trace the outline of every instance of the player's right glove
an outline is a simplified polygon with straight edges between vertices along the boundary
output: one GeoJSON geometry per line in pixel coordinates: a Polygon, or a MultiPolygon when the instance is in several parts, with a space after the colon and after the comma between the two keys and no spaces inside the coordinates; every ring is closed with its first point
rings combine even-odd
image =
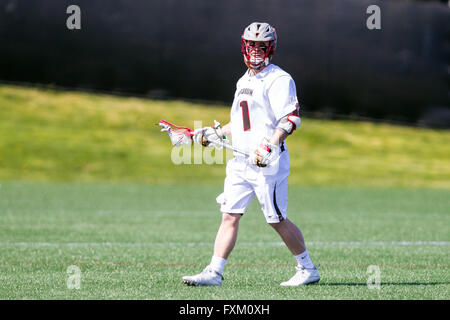
{"type": "Polygon", "coordinates": [[[278,150],[277,149],[278,147],[270,143],[268,139],[264,138],[260,145],[250,156],[250,162],[253,164],[257,165],[259,167],[266,167],[278,150]]]}
{"type": "Polygon", "coordinates": [[[206,147],[207,146],[212,142],[221,142],[223,139],[223,134],[221,128],[217,125],[215,129],[214,125],[213,127],[207,127],[201,128],[194,130],[193,141],[206,147]]]}

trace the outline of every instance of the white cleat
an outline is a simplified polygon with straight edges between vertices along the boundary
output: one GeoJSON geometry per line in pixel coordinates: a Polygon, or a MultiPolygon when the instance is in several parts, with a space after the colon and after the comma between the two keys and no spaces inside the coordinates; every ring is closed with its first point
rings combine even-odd
{"type": "Polygon", "coordinates": [[[216,272],[209,266],[207,266],[201,273],[193,276],[186,276],[182,277],[182,280],[185,284],[193,286],[221,286],[223,278],[222,275],[216,272]]]}
{"type": "Polygon", "coordinates": [[[307,269],[301,266],[296,266],[296,270],[297,270],[296,274],[289,280],[280,284],[282,286],[295,286],[306,285],[315,283],[319,282],[320,278],[320,277],[319,273],[317,269],[319,265],[318,266],[311,269],[307,269]]]}

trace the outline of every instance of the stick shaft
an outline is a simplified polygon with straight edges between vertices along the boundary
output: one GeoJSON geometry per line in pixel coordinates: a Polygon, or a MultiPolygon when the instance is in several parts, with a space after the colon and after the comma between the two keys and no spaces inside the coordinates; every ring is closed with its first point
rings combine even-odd
{"type": "Polygon", "coordinates": [[[215,142],[209,142],[212,144],[216,145],[221,146],[228,149],[236,152],[248,157],[251,156],[248,153],[230,145],[225,143],[215,142]]]}

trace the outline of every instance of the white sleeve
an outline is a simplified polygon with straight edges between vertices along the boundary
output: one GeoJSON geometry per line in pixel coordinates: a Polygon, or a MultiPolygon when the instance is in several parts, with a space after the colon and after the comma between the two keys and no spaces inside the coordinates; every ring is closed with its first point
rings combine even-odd
{"type": "Polygon", "coordinates": [[[298,102],[295,83],[293,79],[289,76],[282,76],[275,79],[268,91],[268,96],[271,107],[277,120],[279,120],[283,117],[296,110],[298,102]]]}

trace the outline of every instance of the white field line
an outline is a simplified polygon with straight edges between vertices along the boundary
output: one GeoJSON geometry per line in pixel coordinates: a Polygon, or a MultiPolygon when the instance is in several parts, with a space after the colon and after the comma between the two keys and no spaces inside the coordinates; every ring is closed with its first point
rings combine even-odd
{"type": "MultiPolygon", "coordinates": [[[[213,246],[213,242],[0,242],[0,247],[102,247],[149,247],[158,246],[181,247],[213,246]]],[[[355,247],[378,246],[384,247],[385,246],[450,246],[450,241],[311,241],[306,243],[307,246],[321,246],[328,247],[351,246],[355,247]]],[[[239,242],[238,240],[237,246],[284,246],[284,242],[239,242]]]]}

